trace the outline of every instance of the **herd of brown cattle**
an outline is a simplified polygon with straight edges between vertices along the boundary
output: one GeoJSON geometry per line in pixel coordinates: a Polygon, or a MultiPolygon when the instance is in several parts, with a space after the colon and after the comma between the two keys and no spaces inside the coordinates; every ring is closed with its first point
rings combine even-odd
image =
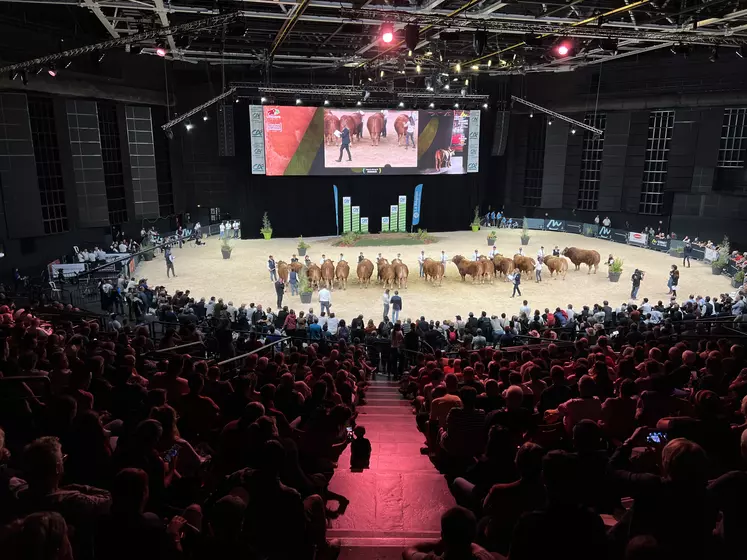
{"type": "MultiPolygon", "coordinates": [[[[325,108],[324,117],[324,136],[326,145],[339,145],[339,139],[335,133],[340,132],[347,126],[349,130],[351,142],[361,140],[363,136],[363,116],[358,112],[337,117],[325,108]]],[[[368,116],[366,124],[372,146],[378,146],[385,126],[385,120],[382,113],[378,112],[368,116]]],[[[399,146],[405,138],[405,126],[409,118],[406,114],[400,114],[395,119],[392,125],[397,135],[399,146]]]]}
{"type": "MultiPolygon", "coordinates": [[[[476,262],[459,255],[454,256],[452,261],[456,266],[463,282],[469,275],[474,283],[492,283],[495,277],[502,277],[507,281],[510,274],[515,270],[531,278],[537,262],[530,257],[516,254],[513,258],[497,255],[491,258],[481,255],[476,262]]],[[[565,281],[569,259],[578,271],[583,263],[588,266],[590,275],[593,266],[596,275],[601,258],[597,251],[571,247],[563,249],[561,257],[545,256],[542,262],[549,269],[551,277],[561,277],[565,281]]],[[[312,264],[305,270],[312,289],[326,288],[333,290],[336,282],[341,289],[346,289],[351,268],[344,259],[335,264],[328,258],[322,265],[312,264]]],[[[376,259],[377,282],[383,284],[385,288],[406,288],[410,269],[399,259],[395,259],[390,263],[386,258],[376,259]]],[[[425,280],[434,284],[441,285],[445,272],[443,263],[427,257],[424,262],[423,268],[425,280]]],[[[358,263],[356,272],[359,286],[367,288],[370,284],[374,269],[374,265],[370,259],[364,259],[358,263]]],[[[304,266],[299,262],[286,263],[280,260],[277,265],[278,275],[287,283],[291,269],[300,274],[304,266]]]]}

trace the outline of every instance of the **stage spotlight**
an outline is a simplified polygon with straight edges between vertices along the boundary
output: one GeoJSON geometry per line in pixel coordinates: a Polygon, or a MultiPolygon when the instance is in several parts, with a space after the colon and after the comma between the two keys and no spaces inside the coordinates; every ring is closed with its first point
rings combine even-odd
{"type": "Polygon", "coordinates": [[[70,59],[69,62],[68,60],[64,66],[64,69],[68,69],[73,63],[72,59],[71,61],[70,59]]]}
{"type": "Polygon", "coordinates": [[[462,72],[461,71],[461,64],[459,63],[457,63],[455,67],[455,71],[458,73],[462,72]]]}
{"type": "Polygon", "coordinates": [[[302,102],[303,101],[299,98],[295,98],[297,99],[295,101],[296,105],[300,105],[302,102]]]}
{"type": "Polygon", "coordinates": [[[560,57],[566,57],[571,53],[572,49],[572,43],[566,40],[564,40],[556,45],[553,49],[555,56],[560,57]]]}
{"type": "Polygon", "coordinates": [[[717,44],[716,45],[712,47],[710,56],[709,57],[709,61],[713,63],[717,61],[719,57],[718,48],[717,44]]]}
{"type": "Polygon", "coordinates": [[[432,109],[433,109],[435,105],[434,104],[432,101],[431,103],[429,103],[428,107],[432,109]]]}
{"type": "Polygon", "coordinates": [[[324,102],[323,102],[325,106],[328,106],[329,104],[329,100],[325,99],[324,102]]]}
{"type": "Polygon", "coordinates": [[[394,32],[393,25],[387,22],[381,25],[380,32],[381,38],[383,42],[388,44],[392,42],[394,37],[394,32]]]}
{"type": "Polygon", "coordinates": [[[433,81],[432,77],[426,77],[424,81],[425,81],[425,86],[427,91],[432,91],[433,89],[433,81]]]}
{"type": "Polygon", "coordinates": [[[23,86],[28,85],[28,72],[24,69],[23,68],[20,72],[21,79],[23,86]]]}
{"type": "Polygon", "coordinates": [[[408,57],[412,57],[413,56],[413,52],[412,49],[409,49],[408,52],[408,57]]]}
{"type": "Polygon", "coordinates": [[[736,51],[736,55],[741,58],[747,58],[747,47],[744,46],[740,46],[736,51]]]}
{"type": "Polygon", "coordinates": [[[471,66],[471,70],[476,71],[480,70],[479,69],[479,65],[475,64],[471,66]]]}
{"type": "Polygon", "coordinates": [[[194,127],[194,125],[188,120],[186,121],[185,122],[185,127],[187,131],[191,131],[194,127]]]}
{"type": "Polygon", "coordinates": [[[534,116],[533,112],[530,112],[529,117],[529,118],[533,118],[534,116]]]}
{"type": "Polygon", "coordinates": [[[548,126],[551,126],[553,123],[553,119],[551,118],[549,119],[548,120],[548,126]]]}
{"type": "Polygon", "coordinates": [[[433,54],[434,53],[430,50],[429,50],[424,53],[424,56],[432,56],[433,54]]]}
{"type": "Polygon", "coordinates": [[[204,110],[202,118],[204,122],[209,120],[209,116],[206,110],[205,112],[204,110]]]}
{"type": "Polygon", "coordinates": [[[407,47],[411,51],[415,51],[419,40],[419,26],[415,24],[408,24],[405,28],[405,43],[407,47]]]}
{"type": "Polygon", "coordinates": [[[574,127],[572,127],[570,131],[571,134],[575,135],[576,133],[576,128],[574,127]]]}
{"type": "Polygon", "coordinates": [[[444,85],[444,89],[446,90],[450,90],[450,85],[447,83],[448,84],[444,85]]]}
{"type": "Polygon", "coordinates": [[[488,109],[488,103],[485,103],[482,105],[483,109],[488,109]]]}
{"type": "Polygon", "coordinates": [[[473,46],[475,53],[478,57],[482,55],[484,51],[487,44],[488,36],[487,31],[483,30],[479,30],[474,33],[473,40],[473,46]]]}
{"type": "Polygon", "coordinates": [[[466,86],[470,85],[469,84],[469,79],[465,79],[464,84],[466,86]]]}
{"type": "Polygon", "coordinates": [[[400,101],[398,105],[399,108],[404,108],[405,105],[404,102],[400,101]]]}
{"type": "Polygon", "coordinates": [[[418,74],[421,73],[421,66],[420,64],[416,64],[416,71],[418,74]]]}
{"type": "Polygon", "coordinates": [[[56,68],[54,64],[51,64],[47,70],[47,73],[53,78],[57,76],[57,72],[56,68]]]}
{"type": "Polygon", "coordinates": [[[155,53],[160,57],[165,57],[167,53],[167,52],[166,48],[160,45],[158,45],[155,50],[155,53]]]}
{"type": "Polygon", "coordinates": [[[262,96],[260,100],[262,104],[266,103],[267,102],[267,98],[263,96],[262,96]]]}
{"type": "Polygon", "coordinates": [[[487,66],[490,67],[492,66],[492,59],[488,59],[487,66]]]}
{"type": "Polygon", "coordinates": [[[359,106],[363,105],[361,104],[363,103],[359,100],[360,101],[357,101],[356,105],[359,106]]]}
{"type": "Polygon", "coordinates": [[[379,77],[382,78],[384,77],[384,70],[382,69],[379,74],[379,77]]]}
{"type": "Polygon", "coordinates": [[[467,93],[467,89],[466,88],[462,88],[460,91],[461,96],[465,97],[467,93]]]}
{"type": "Polygon", "coordinates": [[[458,103],[454,103],[453,107],[457,109],[459,108],[459,104],[458,103]]]}

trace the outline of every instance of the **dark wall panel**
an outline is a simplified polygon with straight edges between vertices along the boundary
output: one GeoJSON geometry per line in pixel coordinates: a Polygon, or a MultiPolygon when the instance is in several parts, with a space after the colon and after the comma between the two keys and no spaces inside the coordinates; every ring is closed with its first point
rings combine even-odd
{"type": "Polygon", "coordinates": [[[692,156],[693,164],[693,173],[691,187],[691,193],[710,193],[713,189],[717,165],[724,110],[720,108],[714,109],[701,109],[699,117],[699,126],[697,142],[692,156]]]}
{"type": "MultiPolygon", "coordinates": [[[[578,195],[581,173],[581,160],[582,156],[584,131],[582,129],[578,129],[575,134],[568,135],[567,144],[567,150],[562,203],[563,208],[576,208],[578,201],[578,195]]],[[[585,115],[572,115],[572,117],[582,122],[585,115]]]]}
{"type": "Polygon", "coordinates": [[[0,175],[3,198],[0,211],[5,213],[5,221],[8,232],[3,231],[2,235],[14,238],[30,237],[44,234],[37,172],[31,133],[26,94],[2,93],[0,97],[0,175]]]}
{"type": "Polygon", "coordinates": [[[631,119],[630,112],[607,113],[602,160],[601,180],[598,207],[599,211],[608,212],[616,212],[621,211],[623,187],[625,174],[631,119]]]}
{"type": "Polygon", "coordinates": [[[97,106],[94,101],[72,100],[67,100],[66,105],[69,136],[75,182],[76,199],[78,208],[80,225],[84,227],[109,225],[108,209],[101,151],[97,106]]]}
{"type": "Polygon", "coordinates": [[[129,166],[132,179],[132,194],[135,217],[139,219],[153,219],[159,217],[159,209],[158,192],[151,112],[150,107],[126,106],[125,112],[127,131],[127,143],[129,155],[129,166]]]}
{"type": "Polygon", "coordinates": [[[570,128],[569,124],[563,121],[555,121],[551,126],[547,126],[545,145],[544,167],[542,191],[542,208],[561,208],[563,204],[563,194],[570,128]]]}
{"type": "Polygon", "coordinates": [[[697,146],[700,127],[700,110],[676,110],[672,138],[669,145],[669,155],[666,186],[664,190],[676,192],[689,192],[693,181],[694,161],[693,157],[697,146]]]}
{"type": "Polygon", "coordinates": [[[628,141],[628,148],[626,154],[623,184],[622,211],[638,214],[640,204],[641,186],[645,162],[649,122],[649,111],[633,112],[630,116],[630,129],[628,141]]]}

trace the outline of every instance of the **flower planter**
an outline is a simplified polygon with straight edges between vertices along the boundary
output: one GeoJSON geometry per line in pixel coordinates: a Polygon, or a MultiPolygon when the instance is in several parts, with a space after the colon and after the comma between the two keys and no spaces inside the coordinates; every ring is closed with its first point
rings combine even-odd
{"type": "Polygon", "coordinates": [[[299,247],[297,248],[298,252],[298,255],[301,256],[305,256],[307,251],[307,248],[303,248],[299,247]]]}
{"type": "Polygon", "coordinates": [[[262,232],[262,234],[265,240],[267,240],[271,239],[272,235],[272,232],[262,232]]]}
{"type": "Polygon", "coordinates": [[[488,237],[487,240],[487,244],[492,247],[495,243],[496,242],[496,238],[494,237],[488,237]]]}
{"type": "Polygon", "coordinates": [[[302,304],[310,304],[312,299],[312,292],[300,292],[300,299],[302,304]]]}
{"type": "Polygon", "coordinates": [[[735,278],[732,278],[731,280],[731,284],[733,288],[737,289],[741,287],[743,285],[743,281],[740,281],[735,278]]]}
{"type": "Polygon", "coordinates": [[[142,256],[145,261],[149,261],[153,260],[154,256],[152,251],[144,252],[142,256]]]}
{"type": "Polygon", "coordinates": [[[222,249],[221,252],[223,259],[230,259],[231,253],[231,251],[227,251],[222,249]]]}
{"type": "Polygon", "coordinates": [[[471,224],[471,229],[474,233],[475,232],[479,231],[480,227],[480,225],[478,224],[471,224]]]}
{"type": "Polygon", "coordinates": [[[609,272],[609,281],[615,283],[619,282],[620,277],[622,273],[620,272],[609,272]]]}
{"type": "Polygon", "coordinates": [[[712,274],[715,275],[721,275],[721,274],[723,271],[723,267],[718,266],[716,265],[712,265],[712,274]]]}
{"type": "Polygon", "coordinates": [[[521,245],[525,246],[528,245],[529,241],[530,238],[526,237],[521,237],[521,245]]]}

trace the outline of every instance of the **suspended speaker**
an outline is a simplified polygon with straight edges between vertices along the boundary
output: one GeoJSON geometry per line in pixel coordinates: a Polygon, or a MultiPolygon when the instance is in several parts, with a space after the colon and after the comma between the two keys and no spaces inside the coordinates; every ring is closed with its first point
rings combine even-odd
{"type": "Polygon", "coordinates": [[[508,139],[508,135],[510,116],[510,111],[496,111],[496,118],[491,155],[496,156],[503,156],[505,153],[506,146],[508,139]]]}
{"type": "Polygon", "coordinates": [[[487,44],[488,36],[487,32],[483,30],[478,30],[480,31],[475,31],[473,38],[473,46],[475,53],[478,57],[482,55],[484,51],[487,44]]]}
{"type": "Polygon", "coordinates": [[[414,24],[408,24],[405,28],[405,43],[408,49],[414,51],[416,48],[419,41],[419,26],[414,24]]]}

